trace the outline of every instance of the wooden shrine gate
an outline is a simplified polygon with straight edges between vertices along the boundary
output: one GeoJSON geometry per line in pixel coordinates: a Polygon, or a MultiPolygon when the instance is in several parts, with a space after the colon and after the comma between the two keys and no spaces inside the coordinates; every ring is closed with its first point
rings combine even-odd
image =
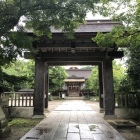
{"type": "MultiPolygon", "coordinates": [[[[99,71],[99,77],[100,99],[100,108],[104,108],[105,117],[110,115],[114,115],[115,103],[114,91],[113,82],[112,61],[117,58],[122,58],[123,56],[123,52],[117,50],[116,46],[111,46],[107,48],[103,48],[99,47],[98,46],[95,42],[93,42],[92,38],[96,36],[97,32],[104,32],[102,33],[110,32],[112,28],[116,25],[122,25],[118,22],[113,22],[106,20],[99,21],[93,20],[95,21],[86,21],[88,22],[84,25],[80,25],[75,31],[74,35],[75,39],[72,40],[65,37],[61,30],[56,30],[52,27],[51,26],[52,35],[52,39],[47,38],[46,36],[40,37],[41,38],[37,41],[33,43],[33,47],[37,50],[37,53],[35,57],[35,77],[34,102],[34,115],[43,115],[44,111],[44,107],[47,108],[48,106],[48,87],[49,89],[48,82],[48,76],[49,78],[48,70],[49,66],[64,65],[98,65],[99,71]]],[[[25,53],[25,58],[29,58],[30,54],[31,53],[25,53]]],[[[32,36],[32,32],[28,32],[30,36],[31,34],[32,36]]]]}

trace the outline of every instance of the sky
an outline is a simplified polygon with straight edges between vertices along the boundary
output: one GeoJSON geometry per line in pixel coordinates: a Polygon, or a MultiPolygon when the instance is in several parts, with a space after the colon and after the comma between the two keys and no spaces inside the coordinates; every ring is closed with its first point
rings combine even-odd
{"type": "Polygon", "coordinates": [[[93,17],[92,12],[88,12],[86,18],[88,20],[96,20],[100,19],[98,20],[105,19],[110,19],[108,17],[104,17],[101,15],[97,14],[96,13],[93,17]]]}

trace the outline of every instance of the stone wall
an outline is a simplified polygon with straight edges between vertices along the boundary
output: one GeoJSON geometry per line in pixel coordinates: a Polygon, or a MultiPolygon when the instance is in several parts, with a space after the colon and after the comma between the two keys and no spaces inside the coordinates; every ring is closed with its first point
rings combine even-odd
{"type": "Polygon", "coordinates": [[[8,107],[9,105],[9,94],[3,93],[1,95],[1,102],[2,100],[1,105],[3,107],[8,107]]]}
{"type": "Polygon", "coordinates": [[[0,97],[0,138],[6,136],[4,135],[8,135],[6,134],[10,132],[10,128],[8,126],[8,122],[4,113],[2,107],[7,106],[6,103],[7,105],[7,101],[4,97],[4,103],[3,100],[3,95],[1,92],[0,97]]]}
{"type": "Polygon", "coordinates": [[[1,106],[5,115],[5,116],[8,120],[11,116],[10,114],[9,101],[9,94],[3,93],[1,95],[1,106]]]}
{"type": "Polygon", "coordinates": [[[32,118],[33,114],[34,107],[12,107],[10,108],[11,116],[11,117],[16,118],[32,118]]]}
{"type": "Polygon", "coordinates": [[[140,119],[140,109],[136,108],[115,108],[115,116],[116,114],[117,118],[128,119],[140,119]]]}

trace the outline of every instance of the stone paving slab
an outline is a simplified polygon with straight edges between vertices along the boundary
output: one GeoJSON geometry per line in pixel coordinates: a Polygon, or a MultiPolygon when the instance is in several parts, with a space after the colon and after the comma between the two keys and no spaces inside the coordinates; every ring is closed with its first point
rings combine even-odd
{"type": "Polygon", "coordinates": [[[119,132],[117,131],[105,121],[100,113],[95,112],[94,110],[83,101],[79,100],[73,101],[69,100],[71,101],[66,100],[60,105],[43,120],[34,128],[32,129],[22,138],[19,140],[125,140],[119,132]]]}
{"type": "Polygon", "coordinates": [[[85,104],[86,103],[81,100],[72,100],[70,101],[66,101],[60,105],[54,110],[57,111],[75,111],[73,110],[78,111],[83,111],[86,110],[84,111],[90,110],[88,111],[93,111],[92,108],[85,104]]]}

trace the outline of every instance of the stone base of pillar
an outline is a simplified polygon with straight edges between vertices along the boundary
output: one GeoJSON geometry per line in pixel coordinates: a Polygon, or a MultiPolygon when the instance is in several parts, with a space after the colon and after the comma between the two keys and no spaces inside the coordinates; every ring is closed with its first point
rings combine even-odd
{"type": "Polygon", "coordinates": [[[99,110],[100,113],[104,113],[104,108],[100,108],[100,112],[99,110]]]}
{"type": "Polygon", "coordinates": [[[32,118],[35,119],[44,119],[45,117],[45,115],[33,115],[32,118]]]}
{"type": "Polygon", "coordinates": [[[118,117],[115,115],[104,115],[104,119],[108,120],[111,119],[116,119],[118,117]]]}
{"type": "Polygon", "coordinates": [[[1,107],[0,108],[0,138],[7,136],[7,134],[9,134],[11,130],[10,131],[10,127],[8,127],[8,122],[5,116],[1,107]]]}
{"type": "Polygon", "coordinates": [[[49,108],[47,108],[45,109],[44,110],[44,115],[46,113],[50,113],[51,111],[47,109],[49,108]]]}

